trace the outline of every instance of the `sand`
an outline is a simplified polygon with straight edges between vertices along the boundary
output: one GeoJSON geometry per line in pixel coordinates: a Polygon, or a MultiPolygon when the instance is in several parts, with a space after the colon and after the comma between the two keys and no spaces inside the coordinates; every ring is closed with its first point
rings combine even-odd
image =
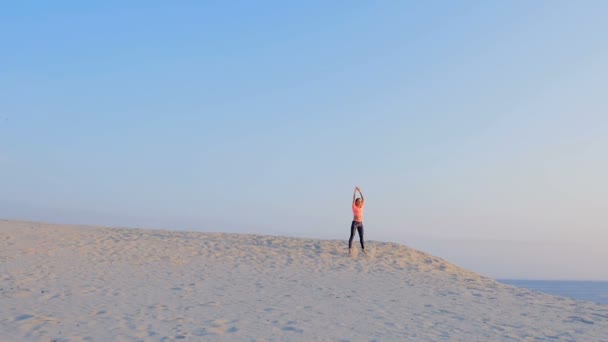
{"type": "Polygon", "coordinates": [[[603,341],[608,340],[608,306],[568,299],[504,285],[433,256],[396,243],[368,241],[369,255],[347,255],[346,240],[318,240],[272,236],[93,227],[7,221],[0,221],[0,340],[7,341],[298,341],[514,341],[603,341]]]}

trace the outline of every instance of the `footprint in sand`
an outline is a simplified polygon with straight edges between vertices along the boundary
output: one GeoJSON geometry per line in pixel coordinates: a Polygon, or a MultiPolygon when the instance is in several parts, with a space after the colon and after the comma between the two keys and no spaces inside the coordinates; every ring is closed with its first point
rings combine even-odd
{"type": "Polygon", "coordinates": [[[196,336],[217,335],[223,335],[227,333],[231,334],[239,331],[235,324],[237,320],[228,321],[228,320],[219,319],[217,320],[210,320],[206,322],[207,327],[197,329],[192,333],[196,336]]]}
{"type": "MultiPolygon", "coordinates": [[[[294,325],[298,322],[292,321],[288,321],[285,326],[284,326],[280,329],[283,331],[290,332],[301,333],[304,331],[301,329],[294,325]]],[[[274,321],[277,323],[279,322],[274,321]]]]}
{"type": "Polygon", "coordinates": [[[25,314],[18,316],[13,320],[16,321],[21,321],[29,319],[34,317],[33,315],[25,314]]]}
{"type": "Polygon", "coordinates": [[[281,329],[284,331],[289,331],[293,332],[302,333],[303,331],[304,330],[300,329],[290,326],[286,326],[281,329]]]}
{"type": "Polygon", "coordinates": [[[575,316],[570,316],[567,318],[569,319],[563,322],[573,323],[577,323],[594,324],[594,321],[591,320],[583,317],[575,316]]]}

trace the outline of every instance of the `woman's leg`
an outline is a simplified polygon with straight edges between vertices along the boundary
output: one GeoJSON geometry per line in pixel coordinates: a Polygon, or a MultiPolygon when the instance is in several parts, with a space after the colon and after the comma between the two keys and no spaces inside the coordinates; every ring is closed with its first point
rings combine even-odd
{"type": "Polygon", "coordinates": [[[363,224],[362,222],[357,225],[357,229],[360,239],[360,243],[363,250],[365,249],[364,246],[364,233],[363,224]]]}
{"type": "Polygon", "coordinates": [[[349,242],[349,250],[350,250],[352,246],[352,242],[355,234],[355,221],[352,221],[351,226],[351,232],[349,242]]]}

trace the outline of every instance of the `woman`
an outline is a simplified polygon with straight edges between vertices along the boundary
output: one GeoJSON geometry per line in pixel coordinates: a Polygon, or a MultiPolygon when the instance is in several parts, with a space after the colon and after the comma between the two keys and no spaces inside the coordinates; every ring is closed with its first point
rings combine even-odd
{"type": "Polygon", "coordinates": [[[363,227],[363,210],[365,201],[362,193],[358,186],[354,189],[352,208],[354,217],[351,226],[351,233],[349,241],[349,254],[351,254],[352,243],[355,233],[355,229],[358,232],[362,249],[365,254],[367,254],[364,247],[364,240],[363,236],[364,232],[363,227]],[[357,190],[362,198],[356,198],[357,190]]]}

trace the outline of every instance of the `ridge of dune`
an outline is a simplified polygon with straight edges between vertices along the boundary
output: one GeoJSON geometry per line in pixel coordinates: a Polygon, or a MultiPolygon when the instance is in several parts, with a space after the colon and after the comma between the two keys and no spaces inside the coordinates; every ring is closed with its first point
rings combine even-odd
{"type": "Polygon", "coordinates": [[[348,255],[345,240],[322,240],[249,234],[212,233],[64,225],[0,220],[0,339],[33,341],[184,340],[303,340],[450,340],[473,341],[502,340],[573,340],[600,341],[608,335],[608,306],[548,295],[502,284],[431,255],[397,243],[368,241],[368,255],[348,255]]]}

